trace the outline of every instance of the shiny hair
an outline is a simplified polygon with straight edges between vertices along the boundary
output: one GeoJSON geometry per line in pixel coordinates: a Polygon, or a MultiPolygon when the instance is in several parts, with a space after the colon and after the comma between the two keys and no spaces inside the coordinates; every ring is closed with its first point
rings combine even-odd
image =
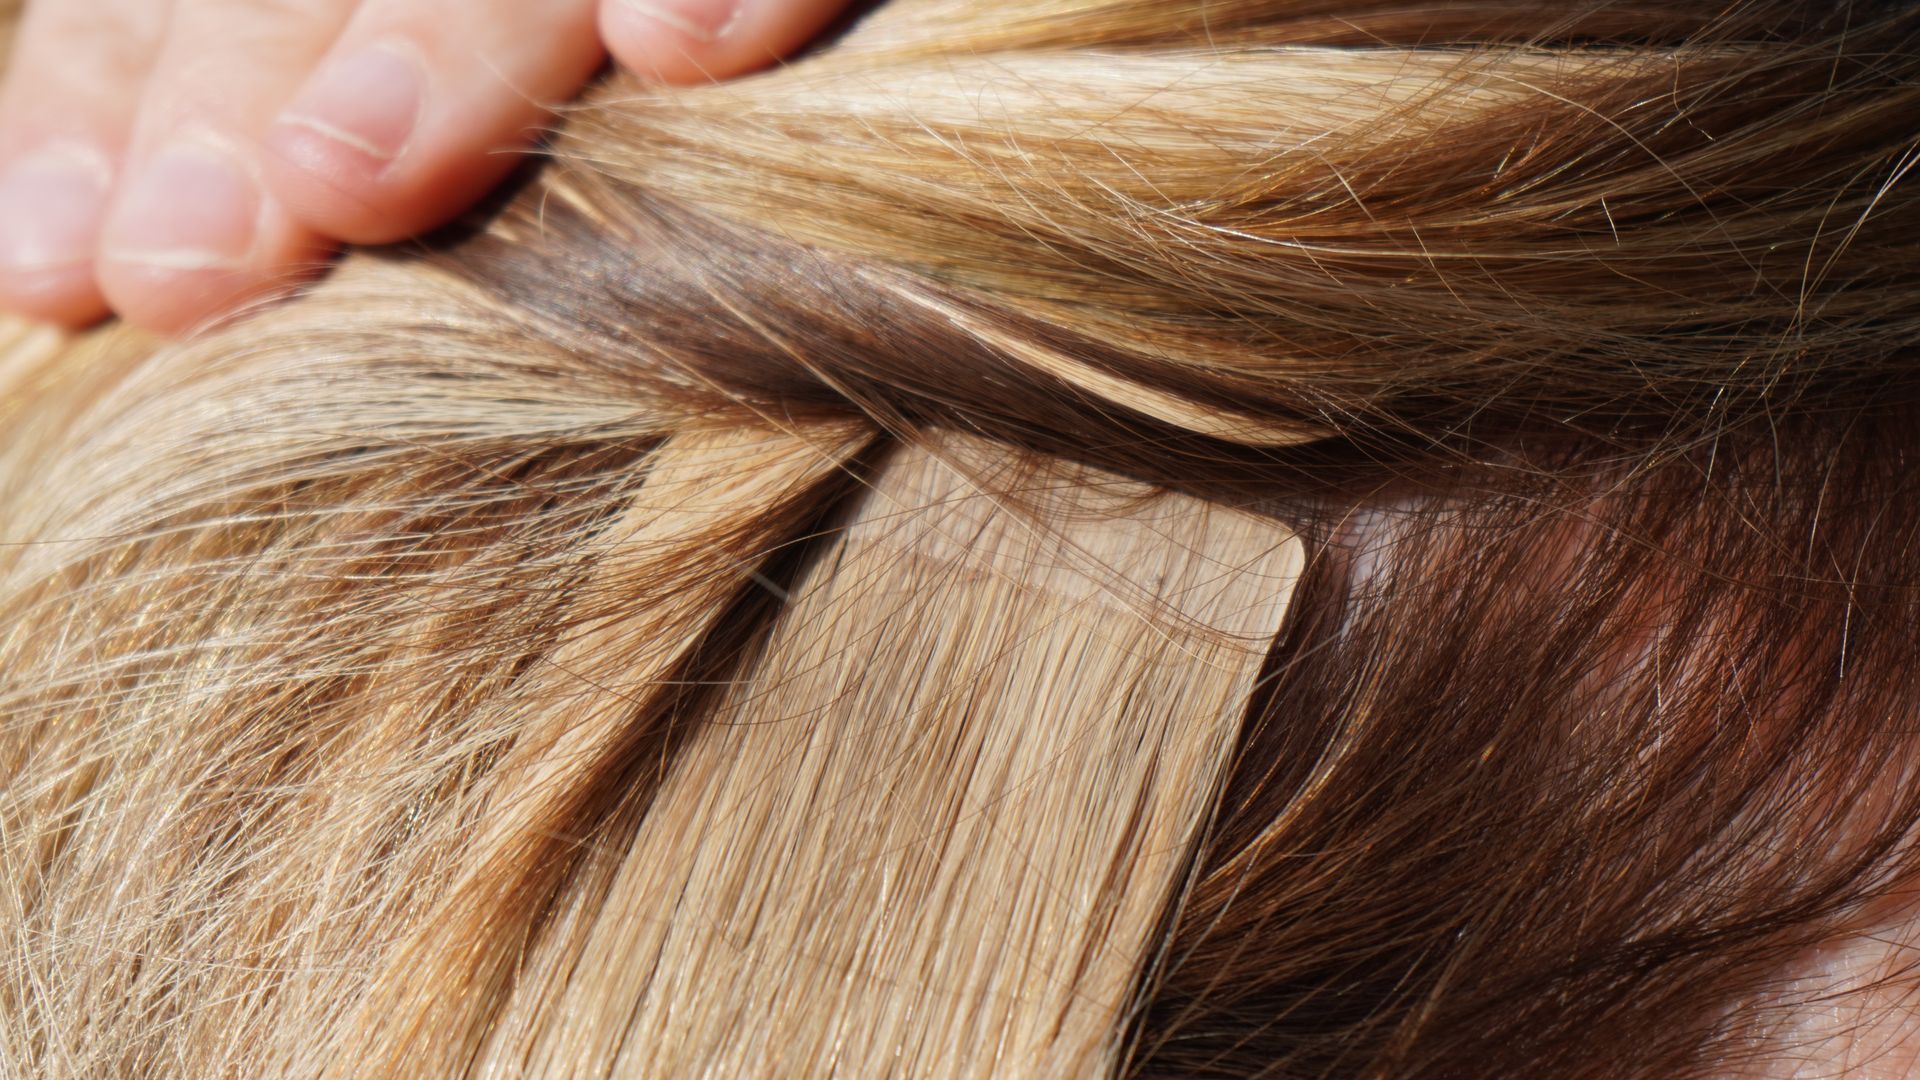
{"type": "Polygon", "coordinates": [[[17,1075],[1031,1075],[1678,1076],[1898,1068],[1911,1019],[1915,713],[1920,701],[1920,201],[1920,12],[1903,4],[1549,4],[1532,0],[900,0],[772,74],[682,91],[611,81],[568,117],[548,161],[469,225],[409,250],[360,253],[297,301],[165,346],[115,326],[75,338],[14,326],[0,364],[0,1067],[17,1075]]]}

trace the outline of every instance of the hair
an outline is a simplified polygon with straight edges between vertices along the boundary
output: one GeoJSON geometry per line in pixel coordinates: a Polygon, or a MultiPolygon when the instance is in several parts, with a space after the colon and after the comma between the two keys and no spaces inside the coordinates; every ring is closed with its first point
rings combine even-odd
{"type": "Polygon", "coordinates": [[[357,254],[298,300],[166,345],[113,325],[77,337],[12,325],[0,358],[0,1073],[19,1076],[712,1075],[1542,1076],[1895,1075],[1912,1063],[1920,629],[1920,100],[1920,10],[1904,4],[1302,0],[898,0],[768,75],[678,91],[610,79],[554,134],[549,159],[472,222],[416,247],[357,254]]]}

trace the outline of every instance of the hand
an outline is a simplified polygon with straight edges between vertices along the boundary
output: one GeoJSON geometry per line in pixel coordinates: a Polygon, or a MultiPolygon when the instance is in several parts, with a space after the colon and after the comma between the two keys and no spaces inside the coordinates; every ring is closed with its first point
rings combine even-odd
{"type": "Polygon", "coordinates": [[[543,106],[571,97],[602,64],[607,53],[639,75],[680,84],[736,74],[773,62],[814,35],[847,0],[37,0],[28,6],[0,95],[0,307],[74,326],[113,312],[149,328],[176,332],[272,291],[319,268],[337,244],[394,242],[444,223],[471,205],[513,168],[518,148],[547,116],[543,106]]]}

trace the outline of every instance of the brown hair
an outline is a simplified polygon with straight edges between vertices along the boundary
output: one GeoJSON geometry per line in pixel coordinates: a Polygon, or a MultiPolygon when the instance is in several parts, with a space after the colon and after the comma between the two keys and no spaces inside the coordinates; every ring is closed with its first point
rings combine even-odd
{"type": "Polygon", "coordinates": [[[1920,18],[1904,5],[1595,5],[1268,0],[909,0],[876,10],[781,72],[689,91],[609,84],[557,135],[554,159],[481,220],[420,250],[360,254],[300,301],[165,348],[114,327],[75,340],[15,327],[0,366],[0,1064],[20,1075],[1029,1074],[1478,1076],[1775,1074],[1803,1064],[1894,1071],[1910,1019],[1914,702],[1920,701],[1920,500],[1915,492],[1920,206],[1908,183],[1920,113],[1920,18]]]}

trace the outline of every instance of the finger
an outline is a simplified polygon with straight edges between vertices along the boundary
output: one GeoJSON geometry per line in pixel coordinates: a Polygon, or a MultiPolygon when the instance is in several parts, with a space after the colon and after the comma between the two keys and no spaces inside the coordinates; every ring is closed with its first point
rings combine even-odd
{"type": "Polygon", "coordinates": [[[159,45],[169,5],[163,0],[59,0],[31,4],[18,31],[0,100],[0,307],[41,319],[79,326],[105,315],[108,308],[95,280],[95,254],[107,201],[137,110],[140,90],[159,45]]]}
{"type": "Polygon", "coordinates": [[[101,287],[115,309],[133,322],[164,331],[178,331],[294,282],[320,266],[330,244],[293,218],[266,189],[261,177],[259,139],[274,113],[337,34],[354,7],[354,0],[178,0],[159,58],[149,78],[123,177],[114,195],[103,230],[99,272],[101,287]]]}
{"type": "Polygon", "coordinates": [[[621,65],[642,76],[670,83],[691,83],[732,76],[767,66],[801,48],[847,6],[847,0],[602,0],[601,32],[610,52],[621,65]]]}
{"type": "Polygon", "coordinates": [[[441,224],[472,204],[503,177],[548,113],[546,106],[570,98],[603,63],[590,0],[368,0],[325,62],[276,121],[267,136],[269,182],[305,223],[329,235],[360,244],[391,242],[441,224]]]}

